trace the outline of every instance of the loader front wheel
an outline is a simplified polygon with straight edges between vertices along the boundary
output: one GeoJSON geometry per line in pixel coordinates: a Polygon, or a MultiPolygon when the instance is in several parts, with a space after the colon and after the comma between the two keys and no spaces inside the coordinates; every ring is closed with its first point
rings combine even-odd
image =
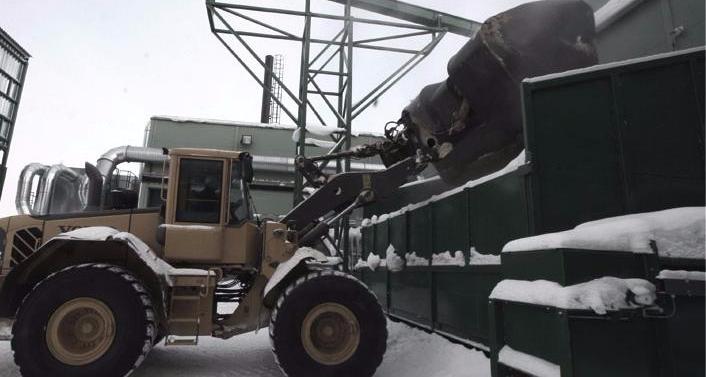
{"type": "Polygon", "coordinates": [[[154,314],[150,299],[141,283],[130,273],[119,267],[100,264],[87,264],[68,268],[51,275],[37,285],[25,299],[17,313],[13,331],[12,347],[16,363],[25,377],[48,376],[125,376],[139,365],[151,348],[155,335],[154,314]]]}
{"type": "Polygon", "coordinates": [[[345,377],[349,376],[364,377],[372,376],[381,362],[386,346],[387,333],[385,316],[374,294],[363,284],[352,276],[336,271],[318,271],[302,277],[287,287],[281,295],[272,313],[270,325],[270,336],[273,349],[277,362],[284,373],[290,377],[317,376],[345,377]]]}

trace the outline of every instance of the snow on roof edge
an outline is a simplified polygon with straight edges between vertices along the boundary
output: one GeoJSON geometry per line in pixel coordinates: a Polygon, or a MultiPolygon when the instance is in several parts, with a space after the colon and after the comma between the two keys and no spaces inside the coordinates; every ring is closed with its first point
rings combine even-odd
{"type": "MultiPolygon", "coordinates": [[[[189,123],[211,124],[227,126],[234,126],[260,128],[288,130],[293,131],[297,129],[297,125],[287,124],[274,124],[240,121],[223,120],[206,118],[189,117],[162,115],[155,115],[149,118],[152,120],[159,120],[170,121],[178,123],[189,123]]],[[[362,131],[358,132],[354,131],[351,133],[355,137],[372,137],[379,138],[384,137],[384,135],[369,131],[362,131]]]]}

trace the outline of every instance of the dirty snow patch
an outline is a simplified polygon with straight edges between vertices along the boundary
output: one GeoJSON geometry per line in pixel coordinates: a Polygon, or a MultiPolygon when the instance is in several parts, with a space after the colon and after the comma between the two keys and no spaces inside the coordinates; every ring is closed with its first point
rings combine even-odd
{"type": "Polygon", "coordinates": [[[663,257],[702,259],[706,257],[705,231],[706,225],[705,207],[684,207],[661,211],[608,218],[581,224],[572,230],[547,234],[515,240],[505,245],[503,252],[542,250],[565,248],[597,250],[628,251],[635,253],[653,253],[652,245],[656,246],[659,255],[663,257]]]}
{"type": "Polygon", "coordinates": [[[602,315],[610,311],[635,308],[654,304],[656,297],[656,287],[651,283],[642,279],[621,279],[613,277],[603,277],[585,283],[564,287],[554,282],[542,280],[534,281],[504,280],[497,284],[491,293],[490,298],[508,301],[520,302],[566,309],[592,310],[596,313],[602,315]]]}

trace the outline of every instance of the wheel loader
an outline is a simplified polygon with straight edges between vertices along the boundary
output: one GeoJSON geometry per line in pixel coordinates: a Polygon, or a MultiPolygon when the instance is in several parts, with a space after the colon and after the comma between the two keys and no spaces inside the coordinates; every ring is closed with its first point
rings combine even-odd
{"type": "MultiPolygon", "coordinates": [[[[12,348],[22,376],[126,376],[139,366],[153,346],[163,339],[167,346],[196,345],[201,335],[225,339],[268,326],[275,358],[284,373],[290,376],[371,377],[381,362],[386,346],[386,318],[374,294],[354,277],[341,271],[341,261],[316,249],[334,225],[357,208],[394,194],[397,188],[432,162],[444,181],[457,181],[495,170],[522,147],[519,114],[519,84],[522,78],[594,64],[597,60],[593,44],[593,14],[582,1],[544,1],[524,5],[488,19],[479,32],[450,63],[448,80],[425,88],[396,121],[385,128],[386,141],[320,157],[296,157],[296,167],[316,191],[277,222],[256,217],[248,188],[253,176],[252,157],[246,152],[181,148],[161,151],[166,173],[162,209],[121,209],[126,198],[111,190],[112,159],[99,161],[99,168],[86,164],[87,190],[79,196],[87,201],[81,212],[68,214],[29,214],[0,219],[0,318],[12,322],[12,348]],[[323,173],[317,162],[347,157],[361,158],[380,155],[387,168],[377,172],[348,172],[330,176],[323,173]]],[[[28,190],[18,190],[18,208],[31,208],[28,190]]],[[[49,192],[43,193],[42,202],[49,208],[49,192]]],[[[29,169],[28,179],[39,170],[29,169]]]]}
{"type": "Polygon", "coordinates": [[[124,376],[139,366],[155,343],[163,339],[168,346],[197,344],[200,335],[225,339],[268,326],[274,353],[282,370],[289,376],[372,376],[386,349],[386,319],[373,293],[354,277],[339,270],[340,260],[303,245],[314,245],[328,227],[360,205],[390,192],[423,165],[410,159],[377,173],[341,173],[278,222],[255,218],[248,185],[253,175],[251,155],[244,152],[183,148],[166,151],[168,168],[165,203],[160,210],[108,210],[65,215],[17,216],[0,220],[0,238],[3,252],[0,297],[0,317],[13,318],[12,349],[23,376],[124,376]]]}

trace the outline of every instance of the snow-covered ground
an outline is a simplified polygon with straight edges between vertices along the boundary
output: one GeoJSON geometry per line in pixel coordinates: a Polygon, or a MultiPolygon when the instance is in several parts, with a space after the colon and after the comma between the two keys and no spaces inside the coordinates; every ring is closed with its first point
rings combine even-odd
{"type": "MultiPolygon", "coordinates": [[[[160,376],[181,377],[205,376],[224,377],[230,376],[249,377],[282,377],[271,353],[267,330],[264,329],[258,333],[245,334],[226,341],[210,338],[201,338],[199,347],[156,347],[133,377],[156,377],[160,376]]],[[[400,323],[388,322],[388,348],[383,362],[376,373],[377,377],[485,377],[490,376],[489,360],[481,353],[449,342],[443,338],[414,329],[400,323]]],[[[0,377],[18,377],[19,373],[13,362],[9,342],[0,342],[0,377]]]]}

